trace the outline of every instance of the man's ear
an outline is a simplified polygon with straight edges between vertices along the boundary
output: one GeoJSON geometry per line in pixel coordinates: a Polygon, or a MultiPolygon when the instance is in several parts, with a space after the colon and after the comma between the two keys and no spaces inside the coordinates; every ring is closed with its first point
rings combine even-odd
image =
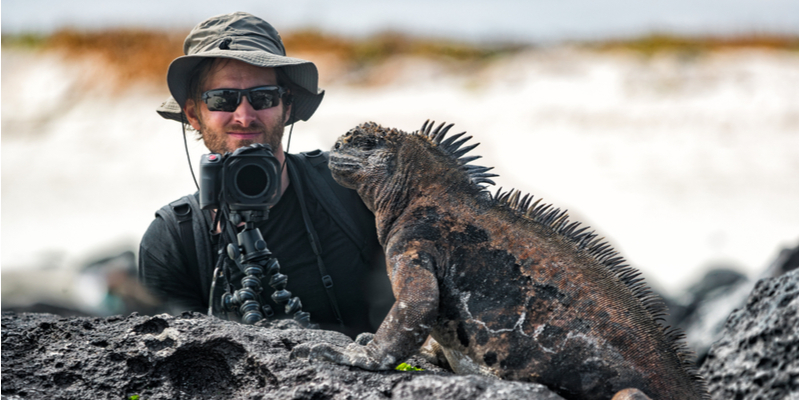
{"type": "Polygon", "coordinates": [[[284,126],[288,122],[291,116],[292,105],[290,101],[285,107],[284,116],[284,126]]]}
{"type": "Polygon", "coordinates": [[[192,99],[187,99],[185,104],[184,111],[185,114],[189,123],[195,130],[200,131],[199,112],[196,102],[192,99]]]}

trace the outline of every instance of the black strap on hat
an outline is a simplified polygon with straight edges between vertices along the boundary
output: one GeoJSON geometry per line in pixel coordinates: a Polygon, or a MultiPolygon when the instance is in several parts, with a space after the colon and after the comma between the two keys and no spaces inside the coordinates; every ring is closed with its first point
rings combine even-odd
{"type": "Polygon", "coordinates": [[[186,154],[189,167],[193,180],[198,191],[200,190],[198,182],[192,166],[190,154],[188,149],[188,145],[185,126],[187,122],[185,120],[185,116],[183,112],[180,113],[182,131],[186,154]]]}

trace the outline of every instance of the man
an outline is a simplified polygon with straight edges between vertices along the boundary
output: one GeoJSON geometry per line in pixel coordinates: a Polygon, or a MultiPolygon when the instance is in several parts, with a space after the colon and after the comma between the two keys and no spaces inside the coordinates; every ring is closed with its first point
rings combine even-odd
{"type": "MultiPolygon", "coordinates": [[[[317,87],[317,67],[309,61],[287,57],[279,33],[267,22],[250,14],[239,12],[210,18],[196,26],[183,43],[185,55],[174,60],[168,70],[167,80],[172,97],[156,111],[163,117],[192,125],[211,152],[223,154],[254,143],[269,144],[282,167],[280,199],[270,210],[268,219],[257,224],[272,254],[280,263],[282,273],[289,277],[287,289],[302,300],[303,311],[310,312],[312,322],[353,336],[366,331],[374,332],[393,302],[372,215],[355,192],[340,186],[333,181],[327,168],[327,154],[317,151],[296,155],[285,153],[282,144],[284,126],[310,118],[321,101],[325,92],[317,87]]],[[[205,312],[211,307],[216,315],[221,313],[220,297],[229,284],[240,289],[241,271],[229,264],[229,274],[213,274],[222,250],[227,245],[214,221],[214,211],[199,209],[196,194],[184,197],[159,210],[140,244],[139,275],[142,282],[174,312],[187,310],[205,312]]],[[[269,305],[283,318],[282,308],[270,299],[272,292],[267,276],[262,281],[261,304],[269,305]]]]}

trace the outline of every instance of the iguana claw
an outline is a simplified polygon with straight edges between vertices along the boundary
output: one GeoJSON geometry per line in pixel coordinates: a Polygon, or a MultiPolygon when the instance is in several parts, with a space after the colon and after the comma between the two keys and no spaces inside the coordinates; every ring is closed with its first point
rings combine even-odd
{"type": "Polygon", "coordinates": [[[362,346],[366,346],[368,344],[373,340],[375,335],[373,333],[365,332],[360,334],[355,338],[355,343],[362,346]]]}
{"type": "Polygon", "coordinates": [[[292,351],[290,355],[290,359],[305,358],[316,361],[328,361],[343,365],[355,366],[363,369],[375,371],[380,370],[389,370],[394,368],[396,363],[393,357],[388,356],[383,360],[378,360],[368,354],[366,347],[355,343],[349,345],[344,349],[340,347],[331,345],[326,343],[310,344],[307,343],[296,346],[292,351]]]}
{"type": "Polygon", "coordinates": [[[290,355],[290,359],[294,360],[295,359],[302,359],[309,358],[309,356],[312,344],[308,343],[304,343],[296,346],[291,349],[290,355]]]}

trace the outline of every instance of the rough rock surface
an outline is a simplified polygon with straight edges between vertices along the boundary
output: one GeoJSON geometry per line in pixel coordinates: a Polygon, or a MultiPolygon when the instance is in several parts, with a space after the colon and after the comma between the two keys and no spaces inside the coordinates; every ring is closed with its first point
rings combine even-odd
{"type": "MultiPolygon", "coordinates": [[[[408,362],[426,369],[422,372],[373,372],[326,363],[314,363],[289,358],[290,349],[301,343],[320,341],[342,346],[352,342],[349,338],[336,332],[300,330],[287,321],[266,326],[250,326],[205,317],[199,314],[114,317],[61,317],[49,314],[20,314],[5,312],[2,316],[2,386],[0,398],[10,400],[37,398],[60,399],[126,399],[138,394],[142,400],[218,398],[245,399],[561,399],[540,385],[496,380],[477,376],[455,376],[416,357],[408,362]]],[[[726,325],[724,337],[713,346],[700,372],[707,380],[713,399],[798,399],[798,270],[782,276],[759,281],[745,306],[731,314],[726,325]]]]}
{"type": "Polygon", "coordinates": [[[461,376],[446,376],[428,375],[419,377],[409,381],[399,383],[393,391],[393,399],[413,400],[420,399],[468,399],[473,400],[514,399],[542,399],[555,400],[563,398],[551,392],[541,385],[509,381],[504,381],[482,376],[473,375],[461,376]]]}
{"type": "Polygon", "coordinates": [[[310,341],[346,345],[352,342],[346,335],[330,331],[296,329],[290,322],[275,323],[267,327],[246,325],[205,317],[200,314],[141,316],[137,314],[104,318],[78,317],[66,318],[48,314],[19,314],[6,312],[2,314],[2,399],[46,398],[51,399],[128,399],[137,394],[141,400],[218,398],[233,399],[433,399],[562,399],[540,385],[496,380],[473,376],[455,376],[416,357],[407,362],[425,368],[422,372],[387,371],[373,372],[328,363],[289,359],[290,350],[296,345],[310,341]]]}
{"type": "Polygon", "coordinates": [[[700,372],[707,380],[713,399],[798,399],[798,269],[777,278],[765,278],[758,282],[744,307],[733,312],[727,320],[723,337],[713,345],[700,372]]]}
{"type": "Polygon", "coordinates": [[[734,310],[743,306],[749,294],[753,289],[756,280],[744,277],[734,280],[734,275],[727,277],[732,280],[729,284],[722,284],[708,291],[703,292],[701,288],[697,293],[692,293],[693,289],[715,279],[713,276],[722,271],[712,271],[697,285],[689,289],[687,298],[695,295],[694,300],[687,308],[688,313],[683,320],[675,325],[685,332],[687,345],[696,353],[698,365],[702,365],[713,343],[721,338],[727,318],[734,310]]]}
{"type": "Polygon", "coordinates": [[[781,276],[787,272],[798,269],[798,254],[800,250],[798,246],[782,249],[766,269],[755,277],[750,278],[731,269],[721,268],[709,271],[700,281],[690,287],[674,301],[668,302],[671,315],[667,317],[666,324],[680,328],[685,332],[687,345],[696,353],[698,366],[702,365],[713,343],[721,339],[727,319],[734,310],[744,307],[749,296],[759,279],[781,276]]]}

